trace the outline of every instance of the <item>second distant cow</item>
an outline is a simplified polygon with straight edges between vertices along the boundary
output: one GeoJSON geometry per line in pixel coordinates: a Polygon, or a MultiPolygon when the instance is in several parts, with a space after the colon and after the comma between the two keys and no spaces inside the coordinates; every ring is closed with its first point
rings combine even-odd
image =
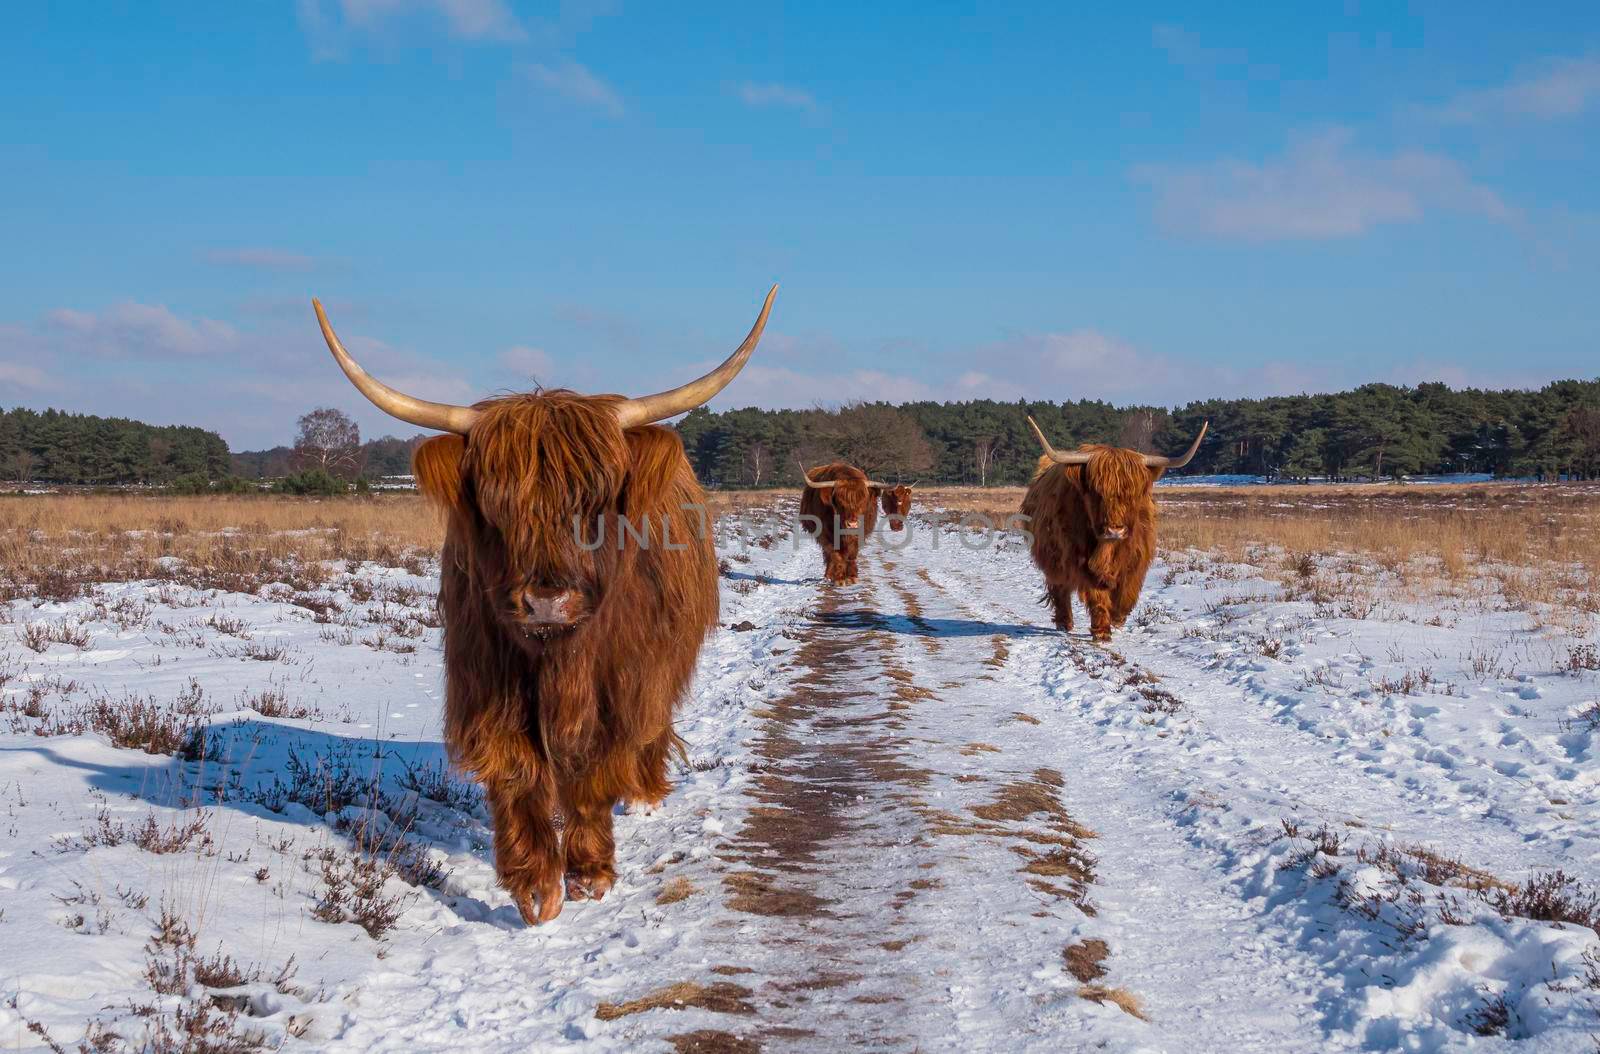
{"type": "Polygon", "coordinates": [[[879,497],[888,485],[868,478],[862,470],[845,462],[835,462],[802,471],[805,484],[800,507],[802,530],[814,537],[823,551],[826,581],[838,585],[854,584],[858,578],[858,563],[861,541],[876,528],[879,497]]]}

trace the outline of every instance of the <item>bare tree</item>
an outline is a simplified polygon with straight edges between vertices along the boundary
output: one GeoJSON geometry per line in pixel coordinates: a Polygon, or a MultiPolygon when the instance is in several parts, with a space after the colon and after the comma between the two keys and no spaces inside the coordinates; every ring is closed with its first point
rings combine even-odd
{"type": "Polygon", "coordinates": [[[37,466],[38,459],[29,451],[24,449],[18,449],[9,456],[6,461],[6,469],[10,478],[19,483],[25,483],[29,482],[37,466]]]}
{"type": "Polygon", "coordinates": [[[1155,453],[1154,436],[1157,430],[1156,414],[1151,410],[1136,410],[1129,413],[1121,428],[1117,444],[1119,446],[1144,453],[1155,453]]]}
{"type": "Polygon", "coordinates": [[[771,470],[772,455],[768,446],[764,441],[756,440],[746,446],[743,456],[745,471],[753,486],[760,487],[764,478],[771,470]]]}
{"type": "Polygon", "coordinates": [[[292,455],[294,464],[301,469],[321,469],[336,477],[348,478],[357,474],[363,466],[359,427],[346,413],[332,408],[318,408],[300,417],[298,421],[298,432],[292,455]]]}
{"type": "Polygon", "coordinates": [[[998,436],[978,436],[974,440],[974,464],[980,478],[980,486],[987,486],[987,474],[994,462],[999,443],[998,436]]]}
{"type": "Polygon", "coordinates": [[[147,447],[151,466],[151,479],[155,482],[165,482],[171,479],[174,474],[169,462],[174,448],[172,441],[162,436],[156,435],[149,438],[147,447]]]}
{"type": "Polygon", "coordinates": [[[1600,473],[1600,409],[1588,407],[1577,407],[1570,412],[1564,425],[1564,430],[1572,440],[1572,452],[1576,462],[1575,468],[1585,476],[1591,478],[1600,473]]]}
{"type": "Polygon", "coordinates": [[[813,424],[814,438],[833,450],[836,456],[875,475],[886,478],[891,475],[898,477],[925,471],[934,465],[934,452],[922,429],[910,415],[886,404],[857,402],[832,412],[818,411],[813,424]]]}
{"type": "Polygon", "coordinates": [[[787,465],[786,475],[793,475],[794,482],[799,482],[797,465],[808,468],[838,460],[839,456],[827,441],[812,436],[801,439],[794,448],[793,453],[792,464],[787,465]]]}

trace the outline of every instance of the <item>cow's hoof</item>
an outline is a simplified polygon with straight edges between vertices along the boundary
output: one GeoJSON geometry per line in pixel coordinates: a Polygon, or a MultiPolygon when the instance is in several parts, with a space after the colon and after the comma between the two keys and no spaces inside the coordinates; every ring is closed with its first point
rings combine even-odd
{"type": "Polygon", "coordinates": [[[512,893],[513,899],[524,922],[530,926],[537,926],[555,919],[561,913],[563,902],[561,883],[553,883],[540,890],[529,890],[512,893]]]}
{"type": "Polygon", "coordinates": [[[568,872],[566,876],[566,892],[567,898],[574,901],[589,900],[601,901],[614,884],[614,875],[606,872],[583,874],[576,872],[568,872]]]}
{"type": "Polygon", "coordinates": [[[664,798],[655,800],[647,800],[631,801],[626,804],[626,814],[648,816],[653,815],[661,809],[664,803],[664,798]]]}

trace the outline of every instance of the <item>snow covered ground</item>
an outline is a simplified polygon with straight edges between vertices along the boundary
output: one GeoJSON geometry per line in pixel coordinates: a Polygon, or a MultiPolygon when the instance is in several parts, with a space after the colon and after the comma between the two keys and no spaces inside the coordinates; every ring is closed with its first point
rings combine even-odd
{"type": "Polygon", "coordinates": [[[1576,922],[1600,887],[1600,670],[1593,613],[1554,619],[1442,594],[1387,601],[1383,569],[1328,555],[1294,579],[1188,552],[1157,562],[1131,625],[1106,648],[1050,630],[1036,575],[1016,538],[983,539],[917,516],[906,546],[868,545],[859,586],[824,589],[816,547],[779,532],[721,530],[724,626],[708,642],[679,726],[690,753],[662,810],[618,817],[619,885],[603,902],[569,905],[555,923],[529,930],[494,882],[486,815],[476,790],[446,769],[440,737],[440,661],[431,577],[370,564],[339,572],[326,590],[235,594],[156,583],[107,584],[87,601],[8,605],[0,638],[0,1047],[122,1049],[205,1034],[217,1050],[594,1050],[1315,1051],[1348,1049],[1594,1051],[1600,1028],[1600,933],[1576,922]]]}

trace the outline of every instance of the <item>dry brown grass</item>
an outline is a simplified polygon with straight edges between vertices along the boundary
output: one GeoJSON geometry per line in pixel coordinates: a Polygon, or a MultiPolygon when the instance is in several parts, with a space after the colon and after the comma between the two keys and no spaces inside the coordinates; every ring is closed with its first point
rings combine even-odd
{"type": "MultiPolygon", "coordinates": [[[[1413,486],[1285,486],[1158,488],[1157,499],[1161,514],[1161,542],[1164,550],[1194,549],[1243,556],[1256,546],[1271,545],[1297,553],[1381,553],[1396,564],[1420,555],[1439,558],[1458,569],[1467,557],[1520,566],[1552,562],[1584,567],[1592,574],[1600,571],[1600,486],[1585,484],[1474,484],[1413,486]]],[[[998,524],[1020,508],[1023,488],[935,488],[919,495],[924,508],[935,507],[954,513],[977,513],[998,524]]]]}
{"type": "Polygon", "coordinates": [[[730,982],[718,982],[707,985],[694,982],[679,982],[639,998],[620,1003],[601,1002],[596,1008],[595,1015],[599,1020],[608,1021],[654,1009],[680,1009],[692,1007],[719,1013],[753,1014],[755,1008],[746,1000],[751,994],[750,989],[730,982]]]}
{"type": "Polygon", "coordinates": [[[1079,997],[1099,1004],[1112,1003],[1128,1014],[1141,1020],[1148,1020],[1140,999],[1128,990],[1121,988],[1112,988],[1092,984],[1081,987],[1077,993],[1079,997]]]}
{"type": "Polygon", "coordinates": [[[657,905],[669,905],[681,901],[698,892],[698,888],[688,879],[682,876],[675,876],[666,882],[658,893],[656,899],[657,905]]]}
{"type": "MultiPolygon", "coordinates": [[[[1600,486],[1589,484],[1475,484],[1398,486],[1380,485],[1159,488],[1160,546],[1170,569],[1204,571],[1214,578],[1224,574],[1219,562],[1257,566],[1283,582],[1293,596],[1334,605],[1336,614],[1358,618],[1374,615],[1373,598],[1353,587],[1380,571],[1385,577],[1384,597],[1416,599],[1446,593],[1548,618],[1560,610],[1588,615],[1600,612],[1600,486]]],[[[974,514],[999,527],[1020,507],[1022,488],[932,489],[921,497],[924,508],[943,508],[947,524],[974,514]]]]}
{"type": "MultiPolygon", "coordinates": [[[[1600,485],[1483,484],[1458,486],[1285,486],[1160,489],[1161,547],[1171,567],[1196,558],[1253,565],[1271,571],[1312,599],[1349,592],[1326,589],[1327,557],[1344,557],[1353,573],[1378,568],[1388,575],[1469,595],[1493,592],[1497,603],[1522,610],[1544,605],[1592,613],[1600,608],[1600,485]]],[[[0,600],[27,597],[64,599],[87,594],[98,581],[154,580],[250,591],[277,580],[305,590],[323,583],[340,562],[371,560],[420,573],[440,548],[442,519],[416,494],[389,494],[357,499],[299,499],[265,495],[176,497],[131,495],[9,496],[0,498],[0,600]]],[[[1022,488],[929,488],[919,493],[920,510],[940,510],[947,523],[975,513],[1000,526],[1020,508],[1022,488]]],[[[708,499],[713,515],[785,515],[793,496],[789,491],[713,492],[708,499]]]]}
{"type": "Polygon", "coordinates": [[[1105,941],[1097,939],[1090,939],[1067,946],[1063,954],[1065,967],[1072,976],[1080,982],[1086,984],[1093,982],[1104,976],[1107,972],[1103,964],[1109,956],[1109,947],[1105,941]]]}
{"type": "Polygon", "coordinates": [[[258,496],[49,495],[0,498],[0,600],[35,596],[58,600],[83,595],[98,581],[165,580],[249,591],[272,581],[287,581],[298,588],[315,586],[328,578],[327,561],[375,561],[420,572],[443,541],[442,520],[416,495],[385,495],[368,498],[327,500],[258,496]]]}

